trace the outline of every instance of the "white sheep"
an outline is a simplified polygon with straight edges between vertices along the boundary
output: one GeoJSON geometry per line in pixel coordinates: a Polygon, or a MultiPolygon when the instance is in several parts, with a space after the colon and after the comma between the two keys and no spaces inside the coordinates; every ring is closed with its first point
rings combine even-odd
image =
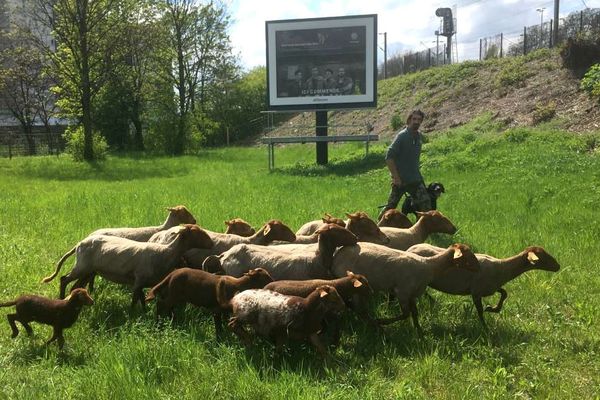
{"type": "MultiPolygon", "coordinates": [[[[206,232],[212,240],[214,244],[212,248],[208,249],[190,249],[184,254],[184,258],[188,266],[195,268],[201,268],[204,261],[208,256],[220,254],[239,244],[252,244],[264,246],[275,240],[279,240],[289,242],[294,242],[296,237],[289,227],[277,220],[270,220],[257,232],[254,235],[247,237],[231,234],[226,234],[217,232],[207,231],[206,232]]],[[[177,227],[157,233],[149,239],[149,242],[168,244],[173,238],[177,231],[177,227]]]]}
{"type": "MultiPolygon", "coordinates": [[[[560,266],[556,260],[541,247],[530,246],[512,257],[501,259],[484,254],[475,253],[480,265],[479,271],[469,271],[462,269],[447,270],[431,282],[429,286],[442,292],[457,295],[470,295],[476,307],[480,321],[485,327],[485,321],[483,315],[483,311],[499,313],[507,296],[506,290],[502,288],[503,285],[527,271],[537,269],[555,272],[559,270],[560,266]],[[493,307],[488,305],[484,310],[481,297],[491,296],[497,292],[501,295],[497,305],[493,307]]],[[[432,256],[438,254],[445,249],[425,243],[409,247],[408,252],[425,256],[432,256]]]]}
{"type": "MultiPolygon", "coordinates": [[[[132,306],[138,301],[144,306],[143,288],[154,286],[172,270],[180,264],[182,255],[190,248],[210,248],[213,244],[209,236],[196,225],[182,225],[176,238],[170,243],[166,245],[157,243],[139,242],[119,237],[102,235],[93,235],[79,242],[76,248],[76,261],[72,270],[60,278],[60,298],[64,298],[67,284],[78,279],[75,287],[83,286],[92,275],[97,274],[113,282],[132,285],[133,294],[132,301],[132,306]]],[[[63,262],[59,262],[53,274],[43,279],[44,284],[51,281],[60,271],[63,262]]]]}
{"type": "Polygon", "coordinates": [[[460,244],[453,245],[438,255],[429,258],[379,245],[372,243],[360,242],[356,245],[343,247],[336,252],[333,261],[332,270],[335,276],[340,277],[345,276],[347,270],[366,276],[373,291],[392,292],[399,301],[402,313],[399,317],[379,321],[383,323],[389,323],[412,316],[414,326],[420,333],[416,303],[416,299],[423,294],[428,284],[447,269],[458,267],[474,270],[478,269],[478,264],[474,255],[467,246],[460,244]]]}
{"type": "Polygon", "coordinates": [[[344,228],[333,224],[329,224],[317,231],[319,238],[318,244],[303,245],[299,244],[292,244],[273,246],[261,246],[249,244],[243,244],[237,245],[217,257],[213,256],[208,258],[203,265],[203,269],[212,272],[222,271],[228,275],[238,277],[252,268],[261,267],[267,270],[274,280],[280,280],[327,279],[332,277],[330,268],[334,252],[337,247],[355,244],[357,240],[356,236],[344,228]]]}
{"type": "MultiPolygon", "coordinates": [[[[196,220],[184,205],[167,208],[169,212],[167,218],[163,224],[159,226],[124,228],[105,228],[97,230],[88,235],[88,237],[102,235],[119,237],[141,242],[146,242],[155,234],[173,227],[177,227],[181,224],[196,224],[196,220]]],[[[56,265],[61,265],[75,252],[77,245],[62,256],[56,265]]],[[[90,277],[90,292],[93,287],[93,277],[90,277]]]]}

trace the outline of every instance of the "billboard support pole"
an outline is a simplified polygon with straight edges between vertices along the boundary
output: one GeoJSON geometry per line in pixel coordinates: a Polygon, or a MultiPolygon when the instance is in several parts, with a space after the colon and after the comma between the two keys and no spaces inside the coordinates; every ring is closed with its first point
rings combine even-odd
{"type": "MultiPolygon", "coordinates": [[[[316,136],[328,136],[328,113],[326,110],[322,111],[316,111],[316,136]]],[[[328,162],[328,142],[316,142],[316,160],[317,164],[322,165],[326,165],[328,162]]]]}

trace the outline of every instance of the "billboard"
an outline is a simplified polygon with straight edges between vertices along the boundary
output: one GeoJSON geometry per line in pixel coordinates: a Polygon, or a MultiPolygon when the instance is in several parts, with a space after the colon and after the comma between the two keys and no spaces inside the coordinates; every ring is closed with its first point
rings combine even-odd
{"type": "Polygon", "coordinates": [[[267,61],[267,102],[269,110],[322,110],[342,108],[376,107],[377,65],[377,15],[372,15],[349,16],[292,20],[266,21],[267,61]]]}

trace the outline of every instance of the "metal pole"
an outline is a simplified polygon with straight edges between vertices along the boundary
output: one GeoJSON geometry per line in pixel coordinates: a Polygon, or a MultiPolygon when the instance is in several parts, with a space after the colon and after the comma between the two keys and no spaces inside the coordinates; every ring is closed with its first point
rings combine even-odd
{"type": "Polygon", "coordinates": [[[436,31],[436,66],[439,65],[439,31],[436,31]]]}
{"type": "Polygon", "coordinates": [[[387,77],[387,32],[384,32],[384,79],[388,78],[387,77]]]}
{"type": "Polygon", "coordinates": [[[526,55],[527,53],[527,27],[524,27],[523,42],[523,55],[526,55]]]}
{"type": "Polygon", "coordinates": [[[479,50],[479,59],[481,62],[482,58],[482,40],[480,37],[479,50]]]}
{"type": "Polygon", "coordinates": [[[503,56],[503,33],[501,33],[500,36],[500,58],[504,57],[503,56]]]}
{"type": "Polygon", "coordinates": [[[553,46],[555,46],[558,44],[558,40],[559,20],[559,0],[555,0],[554,3],[554,10],[553,39],[553,46]]]}
{"type": "MultiPolygon", "coordinates": [[[[327,136],[328,132],[328,113],[325,109],[325,111],[316,111],[316,136],[327,136]]],[[[316,142],[316,160],[317,164],[322,165],[326,165],[328,162],[328,142],[316,142]]]]}

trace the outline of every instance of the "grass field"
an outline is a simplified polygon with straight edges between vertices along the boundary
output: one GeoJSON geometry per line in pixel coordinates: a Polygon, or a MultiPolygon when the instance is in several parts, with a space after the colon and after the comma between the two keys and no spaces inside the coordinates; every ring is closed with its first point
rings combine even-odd
{"type": "MultiPolygon", "coordinates": [[[[395,323],[379,334],[354,317],[348,315],[341,345],[332,352],[336,362],[326,367],[309,344],[292,344],[284,354],[274,354],[271,344],[261,341],[247,351],[232,335],[220,343],[215,340],[211,316],[189,307],[181,324],[159,330],[154,324],[152,307],[146,314],[129,310],[130,294],[127,288],[100,280],[93,295],[97,304],[84,310],[78,323],[67,331],[64,351],[42,344],[50,335],[50,328],[34,324],[35,335],[31,340],[23,332],[13,341],[5,317],[9,309],[0,309],[0,398],[15,399],[122,399],[131,398],[308,399],[521,398],[600,399],[600,245],[600,172],[599,135],[573,135],[549,129],[500,131],[485,117],[471,124],[433,137],[424,148],[423,171],[428,181],[442,181],[448,192],[437,202],[440,209],[460,228],[455,237],[434,236],[433,243],[465,242],[478,251],[501,257],[511,256],[529,245],[541,245],[561,263],[560,272],[531,271],[505,286],[510,295],[501,314],[486,314],[490,332],[481,329],[471,299],[434,293],[435,304],[420,300],[420,319],[426,335],[419,339],[409,321],[395,323]]],[[[330,167],[314,167],[314,146],[298,145],[276,150],[278,170],[269,174],[265,148],[232,148],[207,151],[201,155],[176,158],[113,156],[98,165],[74,164],[66,156],[0,159],[0,302],[26,292],[57,296],[58,280],[42,285],[39,280],[50,273],[59,257],[86,234],[100,227],[157,225],[165,219],[165,207],[185,203],[204,228],[223,232],[223,220],[240,216],[256,226],[276,217],[294,228],[327,212],[337,216],[362,209],[374,217],[388,195],[388,178],[383,162],[384,144],[378,144],[366,160],[362,146],[330,145],[330,167]]],[[[373,306],[379,315],[395,314],[397,305],[375,300],[373,306]]]]}

